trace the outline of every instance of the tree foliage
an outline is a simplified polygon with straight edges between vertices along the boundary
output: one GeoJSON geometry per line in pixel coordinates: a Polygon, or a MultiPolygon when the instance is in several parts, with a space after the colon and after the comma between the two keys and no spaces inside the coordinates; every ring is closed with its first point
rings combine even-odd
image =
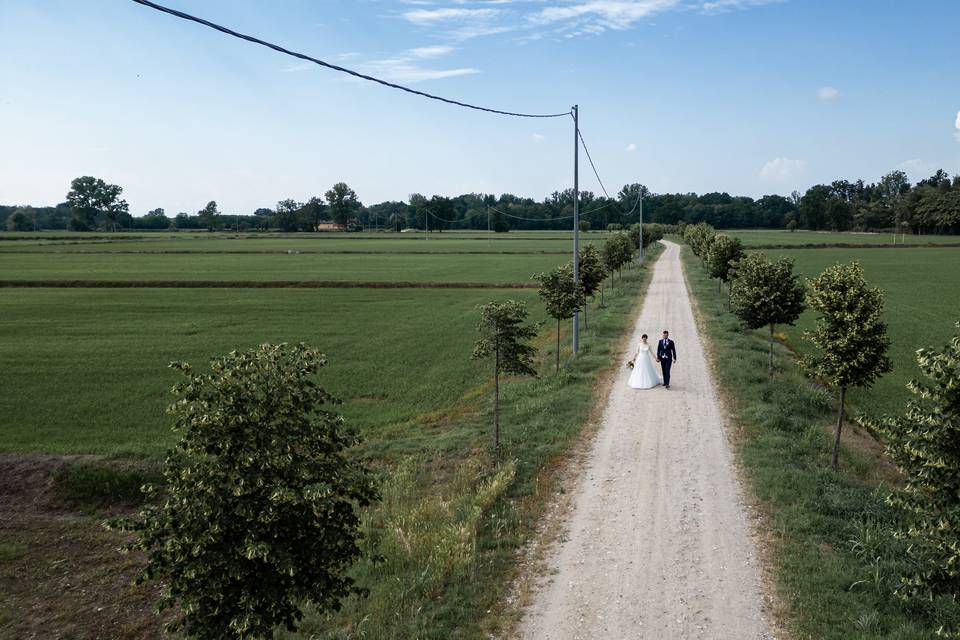
{"type": "Polygon", "coordinates": [[[308,602],[321,611],[334,610],[355,587],[346,571],[360,554],[358,507],[368,505],[378,497],[371,477],[362,464],[345,454],[359,439],[344,428],[342,417],[323,407],[337,402],[313,380],[326,361],[321,353],[302,344],[294,346],[265,344],[251,351],[236,351],[212,361],[210,374],[197,373],[186,363],[172,364],[185,378],[173,388],[178,400],[169,408],[182,438],[166,457],[164,475],[167,485],[163,499],[149,502],[137,516],[114,524],[138,535],[130,547],[147,551],[149,562],[141,578],[163,581],[162,609],[179,604],[172,627],[198,639],[269,638],[279,624],[292,630],[301,617],[301,607],[308,602]]]}
{"type": "Polygon", "coordinates": [[[960,335],[956,335],[942,351],[922,349],[917,352],[917,361],[926,380],[911,382],[908,387],[916,397],[909,401],[905,415],[878,419],[861,418],[861,423],[881,433],[884,437],[887,451],[906,479],[904,486],[888,498],[888,503],[905,511],[908,520],[895,534],[908,543],[908,552],[917,567],[916,573],[902,577],[901,594],[907,596],[938,594],[960,597],[960,467],[960,335]]]}
{"type": "Polygon", "coordinates": [[[702,222],[697,224],[687,226],[684,232],[684,240],[691,248],[696,256],[701,259],[701,263],[706,261],[706,252],[715,234],[715,229],[710,225],[702,222]]]}
{"type": "Polygon", "coordinates": [[[721,282],[727,283],[731,280],[735,266],[744,254],[742,242],[738,239],[725,234],[717,234],[707,248],[705,257],[709,272],[711,277],[716,278],[721,282]]]}
{"type": "Polygon", "coordinates": [[[837,469],[846,390],[851,386],[868,387],[879,377],[891,369],[891,363],[887,355],[889,344],[886,323],[882,321],[883,295],[879,288],[869,288],[864,278],[862,267],[856,262],[848,264],[838,264],[828,268],[816,278],[810,281],[807,304],[819,314],[814,331],[805,333],[805,337],[813,343],[817,351],[803,359],[805,366],[815,375],[830,385],[838,388],[840,405],[832,459],[832,468],[837,469]]]}
{"type": "Polygon", "coordinates": [[[793,325],[805,309],[805,286],[794,273],[792,260],[783,257],[772,262],[765,254],[758,252],[749,252],[737,262],[730,290],[732,310],[743,325],[753,330],[769,326],[768,373],[773,374],[773,337],[776,325],[793,325]]]}
{"type": "Polygon", "coordinates": [[[476,359],[494,358],[495,404],[494,416],[495,426],[495,448],[500,449],[500,421],[499,416],[500,378],[501,374],[537,376],[537,372],[534,366],[534,359],[538,351],[527,342],[537,336],[537,327],[526,323],[528,313],[524,302],[509,300],[504,302],[493,302],[480,306],[481,318],[477,328],[481,336],[476,343],[472,357],[476,359]]]}
{"type": "Polygon", "coordinates": [[[339,225],[345,226],[353,220],[362,206],[355,191],[345,183],[341,182],[336,184],[324,194],[327,201],[332,218],[339,225]]]}
{"type": "Polygon", "coordinates": [[[95,229],[97,217],[102,215],[109,223],[111,229],[116,230],[116,225],[119,215],[128,212],[128,204],[120,198],[123,189],[117,185],[107,183],[101,179],[90,176],[82,176],[73,180],[66,199],[73,211],[73,218],[70,223],[73,230],[84,231],[95,229]]]}
{"type": "Polygon", "coordinates": [[[619,272],[623,267],[629,263],[633,256],[635,249],[628,233],[624,232],[618,232],[605,241],[602,251],[602,256],[604,267],[608,273],[619,272]]]}
{"type": "Polygon", "coordinates": [[[562,320],[568,319],[581,310],[585,303],[585,298],[582,283],[575,283],[572,266],[568,263],[557,267],[551,271],[534,276],[540,283],[538,294],[545,304],[548,315],[557,320],[556,370],[559,371],[560,344],[560,324],[562,320]]]}

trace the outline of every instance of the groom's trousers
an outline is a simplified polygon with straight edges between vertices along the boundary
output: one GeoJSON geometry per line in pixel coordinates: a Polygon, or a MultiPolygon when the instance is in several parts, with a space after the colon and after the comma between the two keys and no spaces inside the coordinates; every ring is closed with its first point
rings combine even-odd
{"type": "Polygon", "coordinates": [[[663,382],[665,386],[670,386],[670,375],[672,363],[672,359],[666,358],[660,360],[661,364],[663,376],[663,382]]]}

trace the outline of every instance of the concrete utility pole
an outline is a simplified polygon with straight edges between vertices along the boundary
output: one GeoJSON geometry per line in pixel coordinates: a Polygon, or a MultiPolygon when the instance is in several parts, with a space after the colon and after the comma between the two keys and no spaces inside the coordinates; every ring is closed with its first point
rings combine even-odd
{"type": "MultiPolygon", "coordinates": [[[[579,113],[578,104],[572,107],[574,122],[574,140],[575,144],[574,163],[574,233],[573,256],[573,276],[575,285],[579,284],[579,187],[578,183],[579,167],[579,138],[578,119],[579,113]]],[[[574,356],[578,355],[579,347],[579,313],[575,312],[573,316],[573,329],[572,348],[574,356]]]]}
{"type": "Polygon", "coordinates": [[[641,184],[640,188],[639,199],[639,212],[640,234],[640,254],[641,260],[644,255],[643,232],[643,187],[641,184]]]}

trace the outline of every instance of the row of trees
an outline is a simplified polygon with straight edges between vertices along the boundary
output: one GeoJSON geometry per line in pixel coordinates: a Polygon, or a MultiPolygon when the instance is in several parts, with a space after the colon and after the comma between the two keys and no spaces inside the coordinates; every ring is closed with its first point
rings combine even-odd
{"type": "MultiPolygon", "coordinates": [[[[0,206],[0,224],[11,230],[58,229],[215,229],[313,231],[320,221],[330,220],[340,225],[399,231],[406,228],[422,230],[464,229],[497,231],[568,228],[574,200],[572,189],[554,192],[541,201],[509,194],[498,195],[473,193],[450,197],[414,193],[405,201],[387,201],[364,207],[354,190],[341,181],[323,195],[306,200],[283,199],[273,208],[260,208],[250,213],[223,213],[209,204],[195,214],[182,212],[170,217],[160,208],[139,217],[132,216],[125,201],[120,198],[123,188],[86,175],[73,181],[66,201],[56,207],[40,208],[0,206]]],[[[640,183],[627,184],[612,199],[586,191],[580,191],[580,211],[586,229],[623,228],[639,221],[639,197],[643,197],[643,220],[669,225],[706,223],[719,228],[759,228],[833,230],[895,230],[914,233],[960,233],[960,176],[951,177],[942,169],[913,186],[903,171],[892,171],[875,182],[839,180],[810,187],[805,193],[793,192],[790,196],[767,195],[758,199],[721,192],[656,194],[640,183]]]]}
{"type": "MultiPolygon", "coordinates": [[[[839,406],[831,463],[836,471],[848,387],[868,387],[891,368],[886,324],[882,318],[884,302],[880,289],[868,286],[859,263],[835,264],[804,284],[793,272],[793,262],[785,258],[771,260],[760,251],[733,256],[717,247],[730,246],[724,236],[703,225],[687,228],[684,238],[718,280],[726,270],[731,274],[730,307],[747,329],[770,328],[770,373],[772,377],[772,342],[776,324],[794,324],[806,307],[817,313],[815,329],[804,334],[816,349],[801,360],[801,365],[817,379],[837,389],[839,406]]],[[[899,594],[903,597],[960,596],[960,548],[956,534],[960,529],[960,413],[960,334],[942,350],[920,349],[916,358],[925,379],[907,385],[914,395],[903,415],[876,417],[861,415],[857,420],[862,425],[884,436],[886,451],[905,477],[902,488],[890,494],[887,501],[905,515],[892,533],[904,542],[913,566],[909,574],[901,576],[899,594]]]]}
{"type": "MultiPolygon", "coordinates": [[[[538,294],[545,306],[547,314],[556,321],[555,371],[560,373],[561,323],[573,317],[577,313],[584,312],[584,325],[586,329],[588,302],[601,294],[601,306],[603,286],[607,278],[633,261],[637,253],[662,237],[668,229],[660,225],[645,225],[641,233],[640,224],[607,239],[601,250],[591,243],[579,251],[578,272],[579,278],[575,279],[572,261],[558,266],[552,270],[533,276],[540,284],[538,294]]],[[[536,327],[527,323],[528,311],[524,302],[512,301],[487,303],[481,307],[481,319],[477,330],[482,334],[474,349],[474,358],[494,358],[494,423],[495,447],[500,447],[499,397],[501,374],[537,376],[534,360],[537,350],[527,342],[537,335],[536,327]]]]}

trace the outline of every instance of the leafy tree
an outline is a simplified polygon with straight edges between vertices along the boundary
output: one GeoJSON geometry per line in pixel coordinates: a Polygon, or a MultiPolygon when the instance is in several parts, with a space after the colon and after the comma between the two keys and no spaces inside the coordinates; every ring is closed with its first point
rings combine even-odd
{"type": "Polygon", "coordinates": [[[321,197],[312,197],[301,207],[301,229],[309,231],[316,231],[321,221],[323,221],[327,212],[327,206],[321,197]]]}
{"type": "Polygon", "coordinates": [[[591,225],[590,221],[586,220],[580,220],[578,224],[580,232],[589,232],[591,229],[591,225]]]}
{"type": "Polygon", "coordinates": [[[433,195],[426,207],[428,210],[428,215],[431,214],[429,222],[429,229],[432,231],[441,231],[448,227],[449,221],[453,221],[455,217],[455,209],[451,199],[443,196],[433,195]]]}
{"type": "Polygon", "coordinates": [[[619,273],[623,266],[630,262],[633,256],[635,250],[628,234],[622,232],[614,235],[607,239],[602,250],[603,263],[606,271],[611,274],[615,271],[619,273]]]}
{"type": "Polygon", "coordinates": [[[325,193],[325,197],[329,206],[330,212],[334,222],[345,227],[348,223],[352,221],[359,211],[362,206],[357,196],[356,192],[345,183],[340,182],[335,184],[332,188],[325,193]]]}
{"type": "Polygon", "coordinates": [[[298,213],[304,205],[292,199],[286,199],[277,202],[274,213],[274,224],[282,230],[286,232],[291,232],[296,231],[298,227],[297,222],[298,213]]]}
{"type": "Polygon", "coordinates": [[[533,362],[538,350],[526,343],[537,336],[536,326],[526,324],[528,313],[524,302],[510,300],[503,302],[493,302],[480,306],[481,318],[478,327],[481,336],[474,347],[473,359],[494,357],[494,395],[495,446],[498,451],[500,447],[500,374],[507,374],[537,376],[533,362]]]}
{"type": "Polygon", "coordinates": [[[877,378],[891,369],[891,363],[886,354],[889,346],[886,324],[882,321],[883,295],[878,288],[869,288],[863,276],[862,267],[856,262],[849,264],[838,264],[828,268],[816,278],[809,281],[808,306],[820,314],[814,332],[806,332],[805,336],[817,347],[818,352],[804,358],[804,364],[816,375],[839,390],[839,411],[831,464],[834,470],[838,469],[840,439],[844,416],[846,389],[851,386],[869,387],[877,378]]]}
{"type": "Polygon", "coordinates": [[[743,257],[744,253],[742,242],[738,239],[725,234],[717,234],[706,251],[706,260],[711,278],[718,278],[718,291],[721,283],[727,283],[731,280],[736,263],[743,257]]]}
{"type": "Polygon", "coordinates": [[[600,252],[594,244],[588,244],[579,252],[579,276],[585,299],[584,310],[584,324],[587,325],[587,308],[586,299],[591,298],[601,289],[603,282],[607,275],[600,252]]]}
{"type": "Polygon", "coordinates": [[[752,330],[769,326],[768,375],[773,375],[773,340],[776,325],[793,325],[804,310],[805,287],[793,272],[793,262],[785,257],[772,262],[765,254],[758,252],[749,252],[737,262],[730,288],[732,310],[743,325],[752,330]]]}
{"type": "Polygon", "coordinates": [[[888,503],[903,510],[908,519],[894,534],[908,542],[907,553],[914,561],[917,571],[901,578],[901,596],[944,594],[957,598],[960,594],[960,547],[957,543],[957,533],[960,529],[960,387],[960,335],[956,335],[941,352],[923,348],[917,352],[917,360],[926,381],[912,381],[907,387],[917,396],[908,402],[906,415],[879,419],[861,418],[858,422],[884,435],[887,452],[897,465],[906,481],[902,489],[888,497],[888,503]]]}
{"type": "Polygon", "coordinates": [[[538,294],[545,304],[548,314],[557,321],[557,335],[556,370],[559,371],[560,350],[560,331],[561,321],[570,318],[582,309],[585,303],[585,298],[582,283],[574,283],[572,266],[568,263],[557,267],[551,271],[534,276],[540,283],[538,294]]]}
{"type": "Polygon", "coordinates": [[[139,580],[163,580],[162,608],[177,606],[177,617],[167,628],[199,639],[270,638],[278,624],[293,630],[307,602],[321,611],[335,610],[349,593],[358,591],[347,571],[360,554],[359,508],[378,498],[371,476],[361,463],[345,453],[359,438],[345,430],[342,417],[322,407],[337,402],[313,380],[319,368],[327,364],[323,354],[302,344],[295,346],[265,344],[251,351],[233,352],[212,362],[210,374],[196,373],[186,362],[170,365],[186,377],[173,390],[178,399],[170,408],[182,437],[166,457],[164,475],[167,485],[163,499],[151,501],[134,517],[112,523],[138,536],[128,547],[146,551],[149,563],[139,580]]]}
{"type": "Polygon", "coordinates": [[[6,227],[8,231],[23,231],[34,230],[36,223],[36,214],[33,207],[27,206],[23,207],[19,207],[6,219],[6,227]]]}
{"type": "Polygon", "coordinates": [[[89,176],[83,176],[75,179],[71,182],[71,188],[67,195],[67,201],[75,214],[70,226],[75,230],[85,231],[93,229],[96,224],[96,216],[101,213],[105,214],[115,226],[116,217],[121,213],[128,210],[127,203],[119,198],[122,188],[117,185],[109,184],[100,179],[89,176]]]}
{"type": "Polygon", "coordinates": [[[694,254],[704,263],[707,249],[715,233],[713,227],[706,223],[699,223],[695,225],[687,226],[684,232],[684,239],[691,248],[694,254]]]}
{"type": "Polygon", "coordinates": [[[201,227],[211,231],[216,230],[220,224],[218,219],[220,214],[216,201],[212,200],[202,209],[198,213],[198,223],[201,227]]]}

